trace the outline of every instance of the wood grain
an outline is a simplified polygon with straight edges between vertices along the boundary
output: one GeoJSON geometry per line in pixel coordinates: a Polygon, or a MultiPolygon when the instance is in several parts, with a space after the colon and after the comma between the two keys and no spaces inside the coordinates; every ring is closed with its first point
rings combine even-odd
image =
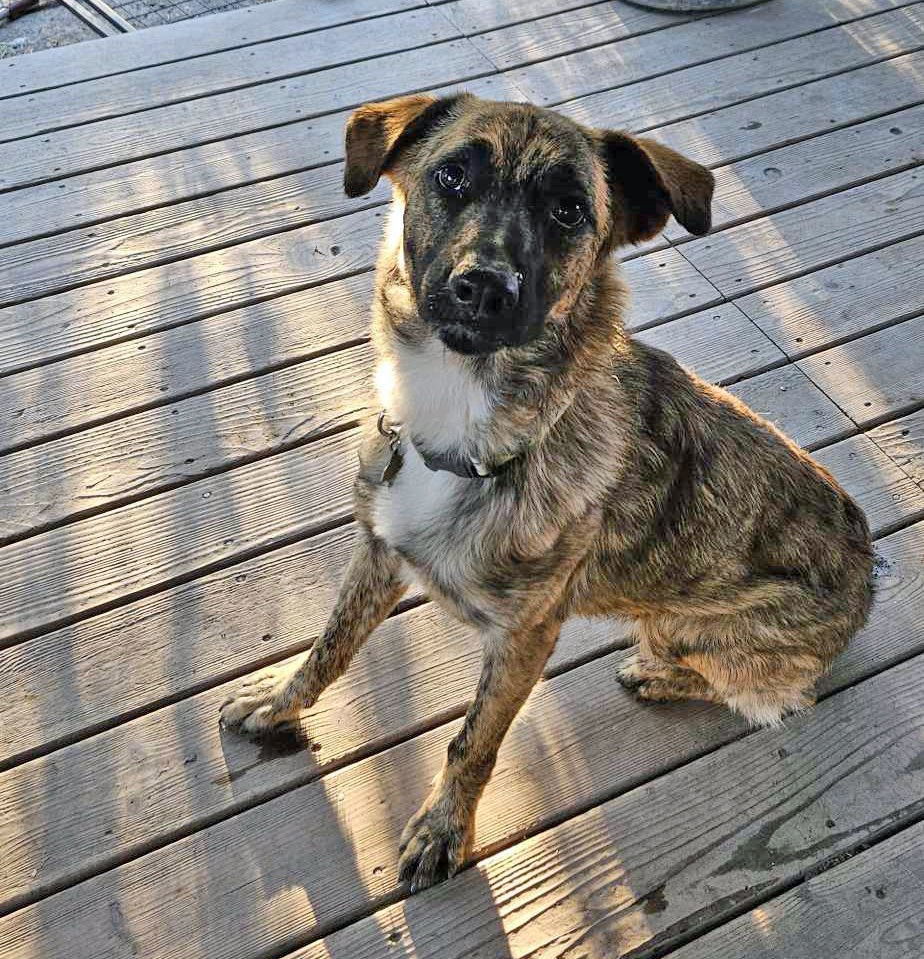
{"type": "Polygon", "coordinates": [[[436,43],[423,57],[419,51],[407,51],[193,100],[50,132],[0,145],[0,189],[7,189],[164,152],[353,107],[365,101],[463,81],[495,72],[493,66],[465,40],[436,43]]]}
{"type": "MultiPolygon", "coordinates": [[[[0,226],[0,243],[8,243],[67,230],[106,219],[196,197],[290,173],[321,167],[343,159],[343,131],[350,109],[235,136],[126,163],[71,175],[64,179],[38,183],[4,194],[4,207],[8,215],[0,226]]],[[[487,76],[465,83],[466,89],[488,98],[513,100],[523,97],[503,76],[487,76]]],[[[441,95],[457,88],[454,84],[432,90],[441,95]]]]}
{"type": "Polygon", "coordinates": [[[859,426],[868,426],[924,403],[924,317],[918,317],[873,333],[798,361],[799,368],[809,377],[859,426]]]}
{"type": "Polygon", "coordinates": [[[315,286],[369,269],[374,262],[381,236],[382,210],[366,210],[285,233],[270,236],[182,261],[99,282],[6,309],[0,336],[0,351],[8,368],[21,368],[118,340],[202,318],[285,293],[315,286]]]}
{"type": "MultiPolygon", "coordinates": [[[[451,0],[440,5],[440,10],[455,23],[466,36],[500,29],[513,24],[531,22],[539,18],[547,18],[567,12],[574,16],[579,16],[578,10],[589,6],[585,0],[506,0],[502,3],[485,3],[481,0],[451,0]]],[[[637,14],[637,9],[622,0],[608,0],[607,4],[613,12],[614,18],[626,20],[637,14]]]]}
{"type": "Polygon", "coordinates": [[[726,385],[787,362],[783,352],[741,312],[735,304],[723,304],[639,333],[637,338],[649,345],[668,351],[682,364],[694,370],[697,374],[713,383],[726,385]]]}
{"type": "Polygon", "coordinates": [[[227,91],[250,87],[250,95],[259,97],[260,84],[328,69],[339,65],[459,38],[458,30],[435,9],[422,8],[337,26],[307,36],[298,35],[86,81],[69,88],[66,97],[55,89],[0,101],[0,142],[11,141],[175,103],[190,102],[227,91]]]}
{"type": "Polygon", "coordinates": [[[920,410],[912,414],[881,425],[870,431],[869,436],[903,471],[909,475],[924,488],[924,410],[920,410]]]}
{"type": "Polygon", "coordinates": [[[730,386],[728,390],[756,412],[769,419],[800,445],[810,450],[857,432],[855,425],[809,378],[796,367],[791,365],[764,373],[730,386]]]}
{"type": "Polygon", "coordinates": [[[96,41],[92,47],[69,46],[38,51],[4,61],[4,82],[0,90],[0,98],[23,96],[34,91],[76,83],[100,77],[271,40],[280,37],[324,28],[351,21],[424,5],[417,0],[340,0],[335,4],[320,0],[276,0],[275,16],[267,17],[250,7],[225,13],[220,20],[195,18],[185,22],[181,31],[168,24],[146,29],[137,36],[127,34],[103,46],[96,41]]]}
{"type": "MultiPolygon", "coordinates": [[[[453,729],[449,725],[427,733],[94,878],[0,920],[0,931],[13,959],[39,934],[46,950],[60,948],[61,937],[78,935],[100,956],[117,946],[118,933],[106,919],[115,895],[136,949],[150,957],[239,956],[319,933],[393,892],[396,834],[423,795],[453,729]],[[208,897],[209,923],[191,922],[186,888],[208,897]]],[[[761,733],[615,801],[618,815],[609,817],[609,803],[548,833],[563,868],[589,868],[575,853],[580,828],[600,817],[633,825],[603,845],[614,856],[667,856],[662,878],[633,887],[639,896],[667,880],[679,861],[698,862],[691,889],[724,888],[728,881],[754,884],[743,847],[773,806],[789,808],[800,824],[799,795],[819,793],[825,815],[844,820],[842,831],[821,830],[825,841],[767,838],[768,847],[791,849],[779,865],[812,862],[872,834],[877,819],[920,801],[920,782],[896,776],[896,762],[918,743],[924,663],[916,661],[832,700],[781,732],[761,733]],[[722,855],[701,857],[689,854],[724,819],[722,855]],[[877,803],[857,803],[852,767],[876,783],[877,803]],[[738,854],[742,869],[716,870],[738,854]],[[792,762],[782,773],[778,751],[785,748],[792,762]],[[772,791],[756,787],[772,775],[778,786],[772,791]],[[707,817],[701,831],[690,818],[693,811],[707,817]],[[728,828],[728,815],[742,816],[740,827],[728,828]],[[697,800],[677,805],[678,793],[697,800]]],[[[41,854],[41,874],[95,857],[99,869],[120,845],[173,827],[179,817],[201,817],[222,801],[225,812],[277,792],[283,782],[305,782],[351,727],[355,698],[348,711],[335,699],[336,719],[318,709],[306,726],[319,750],[283,755],[217,732],[215,714],[220,688],[122,727],[69,749],[99,748],[95,762],[67,750],[3,774],[1,783],[33,798],[31,805],[0,803],[7,832],[20,836],[7,872],[30,875],[41,854]],[[75,819],[77,788],[65,788],[59,776],[93,767],[94,812],[75,819]],[[139,732],[138,723],[164,722],[163,733],[139,732]],[[48,790],[49,762],[55,762],[57,788],[48,790]],[[123,765],[127,755],[133,756],[130,781],[123,765]],[[178,723],[177,708],[186,710],[187,722],[178,723]]],[[[742,735],[742,723],[717,706],[642,707],[613,682],[613,672],[624,653],[615,653],[541,684],[507,738],[479,817],[478,848],[489,849],[540,828],[550,817],[574,814],[742,735]]],[[[840,662],[827,688],[838,689],[924,648],[919,609],[924,593],[920,524],[882,542],[885,567],[878,608],[866,632],[840,662]]],[[[539,837],[497,857],[492,863],[528,861],[503,883],[517,896],[524,877],[544,875],[531,854],[539,837]]],[[[470,875],[455,882],[456,922],[467,916],[470,875]]],[[[433,675],[440,691],[456,679],[451,669],[433,675]]],[[[399,666],[392,675],[407,709],[407,689],[399,666]]],[[[661,930],[679,916],[670,910],[653,920],[661,930]]],[[[666,899],[680,908],[685,899],[675,892],[666,899]]],[[[352,683],[365,682],[357,662],[352,683]]]]}
{"type": "MultiPolygon", "coordinates": [[[[674,26],[689,20],[691,15],[644,9],[624,3],[597,3],[580,9],[569,10],[534,20],[471,36],[472,42],[499,70],[508,70],[534,62],[572,54],[578,51],[674,26]]],[[[461,26],[466,21],[454,14],[451,3],[446,13],[461,26]]]]}
{"type": "Polygon", "coordinates": [[[908,53],[762,96],[658,127],[653,135],[661,141],[709,166],[736,161],[749,155],[785,146],[822,129],[833,129],[869,116],[888,113],[920,103],[924,80],[924,53],[908,53]]]}
{"type": "Polygon", "coordinates": [[[853,959],[907,959],[922,947],[924,932],[920,911],[920,891],[924,886],[924,824],[918,823],[796,887],[669,955],[668,959],[762,959],[813,959],[827,955],[848,955],[853,959]]]}
{"type": "Polygon", "coordinates": [[[827,266],[836,261],[906,239],[919,232],[924,204],[924,173],[918,168],[893,174],[871,182],[684,244],[682,253],[727,296],[734,297],[781,280],[827,266]]]}
{"type": "MultiPolygon", "coordinates": [[[[784,88],[793,87],[916,50],[924,19],[919,7],[909,7],[886,12],[875,17],[721,59],[671,72],[642,82],[586,95],[558,105],[557,109],[579,121],[601,126],[624,127],[640,131],[709,112],[784,88]]],[[[741,14],[737,12],[729,20],[736,20],[741,14]]],[[[587,64],[581,69],[586,76],[587,64]]]]}
{"type": "MultiPolygon", "coordinates": [[[[512,79],[534,103],[548,105],[598,92],[611,85],[614,78],[623,86],[659,74],[676,73],[685,68],[706,61],[729,57],[751,49],[763,47],[804,34],[850,22],[860,17],[900,7],[896,0],[861,0],[857,3],[835,0],[806,4],[801,0],[778,0],[775,7],[755,7],[737,12],[736,16],[718,16],[695,19],[659,32],[655,35],[624,39],[590,49],[568,53],[535,66],[525,66],[511,71],[512,79]]],[[[874,33],[878,27],[864,23],[866,33],[874,33]]]]}
{"type": "Polygon", "coordinates": [[[794,359],[867,330],[924,312],[924,290],[918,280],[924,267],[924,236],[918,236],[768,288],[736,300],[736,305],[790,357],[794,359]]]}
{"type": "MultiPolygon", "coordinates": [[[[706,918],[718,923],[838,855],[846,855],[920,815],[922,768],[919,754],[924,664],[919,657],[819,705],[813,713],[778,730],[760,732],[596,808],[488,860],[450,883],[399,903],[291,955],[290,959],[348,956],[355,959],[390,956],[403,941],[415,959],[461,959],[475,956],[614,957],[663,952],[706,918]]],[[[319,901],[313,883],[302,883],[309,904],[319,901]]]]}
{"type": "MultiPolygon", "coordinates": [[[[924,106],[917,106],[758,155],[715,170],[717,182],[712,208],[713,232],[747,219],[856,185],[867,179],[879,177],[885,172],[917,164],[924,160],[924,106]]],[[[672,220],[665,232],[673,240],[681,241],[689,234],[672,220]]]]}
{"type": "MultiPolygon", "coordinates": [[[[65,622],[214,567],[246,552],[270,547],[348,519],[357,438],[354,431],[321,440],[284,458],[270,458],[148,498],[136,506],[130,504],[3,548],[4,574],[0,589],[0,644],[65,622]]],[[[210,435],[207,424],[202,433],[203,441],[210,435]]]]}

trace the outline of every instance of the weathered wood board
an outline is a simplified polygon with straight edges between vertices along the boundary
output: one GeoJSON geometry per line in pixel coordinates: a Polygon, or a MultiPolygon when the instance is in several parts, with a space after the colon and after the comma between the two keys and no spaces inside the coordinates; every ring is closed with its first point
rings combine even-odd
{"type": "MultiPolygon", "coordinates": [[[[40,916],[48,949],[66,935],[82,935],[101,953],[114,934],[104,917],[115,891],[136,948],[151,956],[232,955],[227,949],[255,951],[319,932],[393,891],[395,846],[401,826],[425,793],[452,729],[443,726],[132,862],[0,920],[0,932],[17,958],[40,916]],[[211,921],[189,927],[184,887],[209,882],[211,921]],[[254,896],[248,886],[273,879],[273,894],[254,896]]],[[[680,882],[688,893],[665,896],[682,910],[732,897],[745,902],[755,869],[768,870],[762,860],[742,860],[739,868],[720,869],[760,827],[772,808],[791,808],[786,829],[772,846],[805,852],[777,857],[783,873],[851,847],[878,829],[878,805],[854,803],[854,775],[874,783],[891,808],[910,818],[921,805],[919,775],[896,776],[917,750],[924,662],[919,657],[821,704],[814,713],[780,731],[759,733],[570,821],[491,860],[483,869],[502,868],[502,862],[528,862],[516,875],[542,877],[533,850],[556,848],[563,852],[553,860],[569,875],[586,869],[578,850],[582,828],[606,818],[600,851],[626,862],[636,833],[634,868],[642,869],[657,833],[666,861],[643,886],[632,885],[643,909],[645,893],[664,882],[680,882]],[[802,797],[806,790],[842,828],[812,831],[818,811],[802,797]],[[707,855],[709,836],[725,820],[726,843],[707,855]],[[703,799],[675,818],[677,792],[703,799]],[[674,870],[684,860],[697,862],[688,884],[674,870]],[[778,784],[772,791],[758,788],[772,773],[778,784]],[[780,780],[781,749],[789,763],[788,775],[780,780]],[[728,816],[741,817],[738,827],[728,830],[728,816]],[[689,855],[699,842],[707,842],[699,857],[689,855]],[[621,822],[618,844],[611,832],[621,822]],[[781,786],[791,776],[792,792],[781,786]]],[[[675,766],[681,755],[691,759],[742,735],[744,725],[718,706],[648,707],[639,705],[612,680],[619,652],[541,684],[508,737],[482,806],[478,845],[484,850],[540,827],[549,813],[576,813],[675,766]]],[[[827,688],[837,689],[917,651],[924,642],[919,611],[906,605],[922,598],[920,527],[915,527],[914,568],[908,579],[888,557],[878,617],[899,601],[906,626],[903,636],[893,612],[883,639],[873,618],[872,662],[864,639],[839,664],[827,688]]],[[[130,829],[141,818],[157,823],[161,789],[132,792],[142,816],[130,812],[101,819],[114,832],[130,829]]],[[[265,789],[269,767],[297,757],[265,757],[226,785],[240,802],[252,788],[265,789]]],[[[455,882],[456,920],[469,915],[468,884],[477,881],[477,871],[455,882]]],[[[664,911],[643,938],[666,932],[685,912],[664,911]]],[[[203,759],[204,738],[184,739],[197,753],[184,772],[192,776],[203,759]]],[[[174,775],[177,767],[152,756],[155,778],[174,775]]],[[[249,745],[227,736],[216,748],[236,753],[249,745]]],[[[297,759],[303,775],[310,776],[314,761],[304,752],[297,759]]],[[[452,885],[411,901],[409,909],[451,889],[452,885]]],[[[619,925],[622,911],[609,909],[598,917],[619,925]]],[[[469,937],[454,939],[453,949],[471,948],[469,937]]],[[[519,883],[512,884],[512,895],[527,894],[519,883]]],[[[318,724],[311,731],[324,748],[318,724]]],[[[214,699],[206,716],[214,723],[214,699]]],[[[606,872],[608,886],[619,879],[606,872]]],[[[83,822],[82,842],[90,840],[83,822]]]]}
{"type": "Polygon", "coordinates": [[[685,947],[669,954],[669,959],[779,959],[816,959],[820,956],[850,955],[851,959],[908,959],[919,951],[924,935],[920,905],[921,891],[924,886],[924,824],[918,823],[801,884],[685,947]]]}

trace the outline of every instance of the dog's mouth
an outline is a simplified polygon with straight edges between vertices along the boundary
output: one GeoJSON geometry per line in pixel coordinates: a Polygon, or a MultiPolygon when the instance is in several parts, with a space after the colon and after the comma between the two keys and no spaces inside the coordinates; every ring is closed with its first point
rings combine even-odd
{"type": "Polygon", "coordinates": [[[453,322],[440,325],[437,331],[437,336],[444,345],[455,352],[466,355],[482,355],[495,352],[509,344],[498,338],[470,328],[460,323],[453,322]]]}

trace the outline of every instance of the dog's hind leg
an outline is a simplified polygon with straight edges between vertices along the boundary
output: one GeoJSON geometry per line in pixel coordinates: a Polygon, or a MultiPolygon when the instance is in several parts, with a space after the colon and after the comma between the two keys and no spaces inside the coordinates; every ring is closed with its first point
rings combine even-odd
{"type": "Polygon", "coordinates": [[[448,746],[446,761],[427,800],[408,823],[401,837],[399,872],[400,879],[411,883],[412,891],[429,886],[456,873],[471,850],[476,805],[490,776],[504,735],[538,679],[558,637],[561,621],[554,617],[532,627],[512,630],[487,638],[482,672],[475,698],[468,710],[463,726],[448,746]]]}
{"type": "Polygon", "coordinates": [[[755,726],[778,726],[786,714],[804,711],[814,704],[813,684],[823,674],[825,666],[816,656],[800,653],[770,653],[757,651],[724,649],[712,652],[691,653],[684,657],[685,664],[705,678],[720,700],[755,726]]]}
{"type": "Polygon", "coordinates": [[[638,699],[653,702],[666,702],[692,700],[720,701],[720,697],[703,677],[691,670],[635,653],[629,657],[617,673],[617,679],[626,689],[635,694],[638,699]]]}
{"type": "Polygon", "coordinates": [[[778,725],[786,714],[804,710],[814,703],[813,686],[844,642],[842,624],[805,619],[796,629],[792,622],[780,622],[766,610],[759,617],[749,614],[712,617],[684,617],[676,615],[653,617],[638,622],[639,651],[625,666],[619,679],[641,699],[654,700],[696,699],[723,703],[746,718],[754,726],[778,725]]]}
{"type": "Polygon", "coordinates": [[[313,705],[324,690],[345,671],[356,651],[395,606],[407,588],[400,575],[401,559],[380,540],[362,531],[344,578],[334,609],[322,634],[305,657],[290,666],[269,669],[242,684],[221,706],[221,722],[226,726],[239,728],[248,735],[267,733],[293,720],[299,712],[313,705]]]}

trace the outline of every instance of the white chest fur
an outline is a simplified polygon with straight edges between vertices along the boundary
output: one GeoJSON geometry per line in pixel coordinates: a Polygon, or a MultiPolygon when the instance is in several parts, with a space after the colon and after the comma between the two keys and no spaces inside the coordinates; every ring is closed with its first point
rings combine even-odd
{"type": "Polygon", "coordinates": [[[391,546],[403,548],[424,560],[424,566],[443,566],[461,560],[467,546],[454,536],[452,518],[461,498],[470,492],[470,480],[445,471],[430,471],[409,439],[412,435],[429,453],[462,452],[472,456],[477,448],[477,435],[491,412],[488,396],[460,357],[447,350],[435,338],[420,347],[399,346],[390,357],[381,361],[375,377],[380,402],[392,421],[401,424],[403,464],[392,484],[378,489],[374,509],[374,531],[391,546]]]}
{"type": "Polygon", "coordinates": [[[402,444],[403,464],[391,485],[384,485],[377,490],[374,511],[374,532],[389,545],[411,551],[416,555],[437,554],[444,546],[438,545],[448,531],[446,520],[452,513],[464,484],[472,482],[445,471],[433,471],[428,469],[414,447],[406,442],[402,444]]]}
{"type": "Polygon", "coordinates": [[[382,407],[388,411],[391,419],[402,424],[405,431],[432,452],[464,451],[469,454],[474,454],[479,431],[490,415],[490,403],[483,387],[471,372],[463,358],[451,352],[434,337],[421,346],[399,346],[390,357],[380,361],[376,374],[376,385],[382,407]]]}

